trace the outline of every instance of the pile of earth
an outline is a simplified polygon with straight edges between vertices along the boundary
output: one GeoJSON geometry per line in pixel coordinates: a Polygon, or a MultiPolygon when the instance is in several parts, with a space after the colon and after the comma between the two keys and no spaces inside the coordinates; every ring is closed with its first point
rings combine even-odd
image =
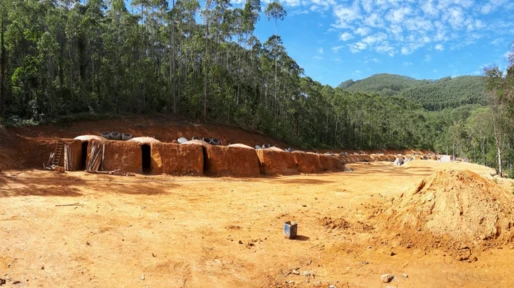
{"type": "Polygon", "coordinates": [[[389,231],[393,231],[407,242],[414,245],[419,244],[423,245],[430,241],[432,246],[439,247],[444,246],[456,248],[484,246],[500,246],[514,241],[514,215],[513,210],[514,198],[512,194],[501,188],[494,182],[470,171],[441,170],[420,182],[417,186],[392,200],[392,206],[385,211],[389,231]]]}

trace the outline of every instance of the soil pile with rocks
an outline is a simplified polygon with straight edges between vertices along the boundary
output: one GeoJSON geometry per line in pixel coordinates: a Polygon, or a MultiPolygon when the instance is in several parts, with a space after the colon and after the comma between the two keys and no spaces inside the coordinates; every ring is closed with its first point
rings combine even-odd
{"type": "Polygon", "coordinates": [[[420,182],[417,186],[394,199],[392,207],[387,210],[389,229],[397,232],[406,237],[412,243],[430,240],[440,244],[460,247],[469,246],[469,247],[482,245],[491,246],[506,244],[514,240],[514,197],[491,180],[486,179],[475,173],[470,171],[441,170],[420,182]]]}

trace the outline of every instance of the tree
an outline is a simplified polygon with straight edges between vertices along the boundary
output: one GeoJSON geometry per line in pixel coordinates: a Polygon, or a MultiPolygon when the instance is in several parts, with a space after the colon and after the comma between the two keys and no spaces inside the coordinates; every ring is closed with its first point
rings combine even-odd
{"type": "Polygon", "coordinates": [[[7,53],[5,47],[5,25],[7,12],[6,9],[7,4],[6,1],[0,1],[2,8],[0,8],[0,117],[4,118],[5,110],[5,100],[6,96],[5,81],[6,65],[7,53]]]}
{"type": "MultiPolygon", "coordinates": [[[[278,20],[283,20],[287,14],[286,11],[279,2],[275,1],[270,3],[269,3],[267,7],[266,6],[265,14],[268,18],[269,21],[272,17],[274,19],[275,25],[275,36],[269,39],[278,38],[281,44],[281,41],[278,35],[278,20]]],[[[277,96],[276,94],[278,89],[277,88],[277,74],[278,66],[277,61],[278,55],[274,54],[275,69],[274,84],[274,93],[275,103],[276,101],[277,96]]]]}
{"type": "Polygon", "coordinates": [[[510,61],[510,65],[505,76],[504,76],[502,71],[496,66],[485,68],[484,73],[486,76],[486,84],[487,88],[490,92],[491,105],[493,114],[491,112],[494,139],[497,151],[497,173],[502,177],[502,167],[503,169],[502,154],[503,150],[506,144],[507,135],[514,127],[514,65],[513,61],[510,61]]]}

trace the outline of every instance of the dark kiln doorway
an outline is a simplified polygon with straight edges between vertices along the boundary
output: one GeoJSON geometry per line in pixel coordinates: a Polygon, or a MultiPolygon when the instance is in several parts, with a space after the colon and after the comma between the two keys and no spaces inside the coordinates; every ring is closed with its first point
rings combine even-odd
{"type": "Polygon", "coordinates": [[[86,141],[82,143],[81,148],[81,160],[79,169],[82,170],[86,170],[86,165],[88,150],[88,141],[86,141]]]}
{"type": "Polygon", "coordinates": [[[151,150],[150,145],[149,145],[146,144],[141,146],[142,152],[142,163],[143,173],[150,173],[151,171],[151,150]]]}

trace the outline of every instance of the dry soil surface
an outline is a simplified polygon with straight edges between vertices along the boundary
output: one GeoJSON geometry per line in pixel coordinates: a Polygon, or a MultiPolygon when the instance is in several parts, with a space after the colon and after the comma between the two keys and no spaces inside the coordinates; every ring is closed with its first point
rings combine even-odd
{"type": "MultiPolygon", "coordinates": [[[[514,287],[513,269],[514,245],[473,251],[469,261],[461,261],[451,250],[413,246],[401,242],[401,231],[389,231],[378,216],[391,200],[441,168],[469,170],[490,178],[491,169],[472,164],[413,161],[406,168],[383,162],[349,164],[353,172],[252,179],[154,176],[150,177],[139,175],[132,177],[98,175],[76,172],[61,174],[45,171],[3,171],[0,176],[0,278],[7,281],[2,287],[330,287],[477,287],[514,287]],[[287,220],[297,221],[299,237],[295,240],[284,239],[281,226],[287,220]],[[394,279],[388,284],[382,282],[380,276],[386,273],[394,274],[394,279]]],[[[499,183],[509,194],[512,189],[510,181],[500,179],[499,183]]]]}

